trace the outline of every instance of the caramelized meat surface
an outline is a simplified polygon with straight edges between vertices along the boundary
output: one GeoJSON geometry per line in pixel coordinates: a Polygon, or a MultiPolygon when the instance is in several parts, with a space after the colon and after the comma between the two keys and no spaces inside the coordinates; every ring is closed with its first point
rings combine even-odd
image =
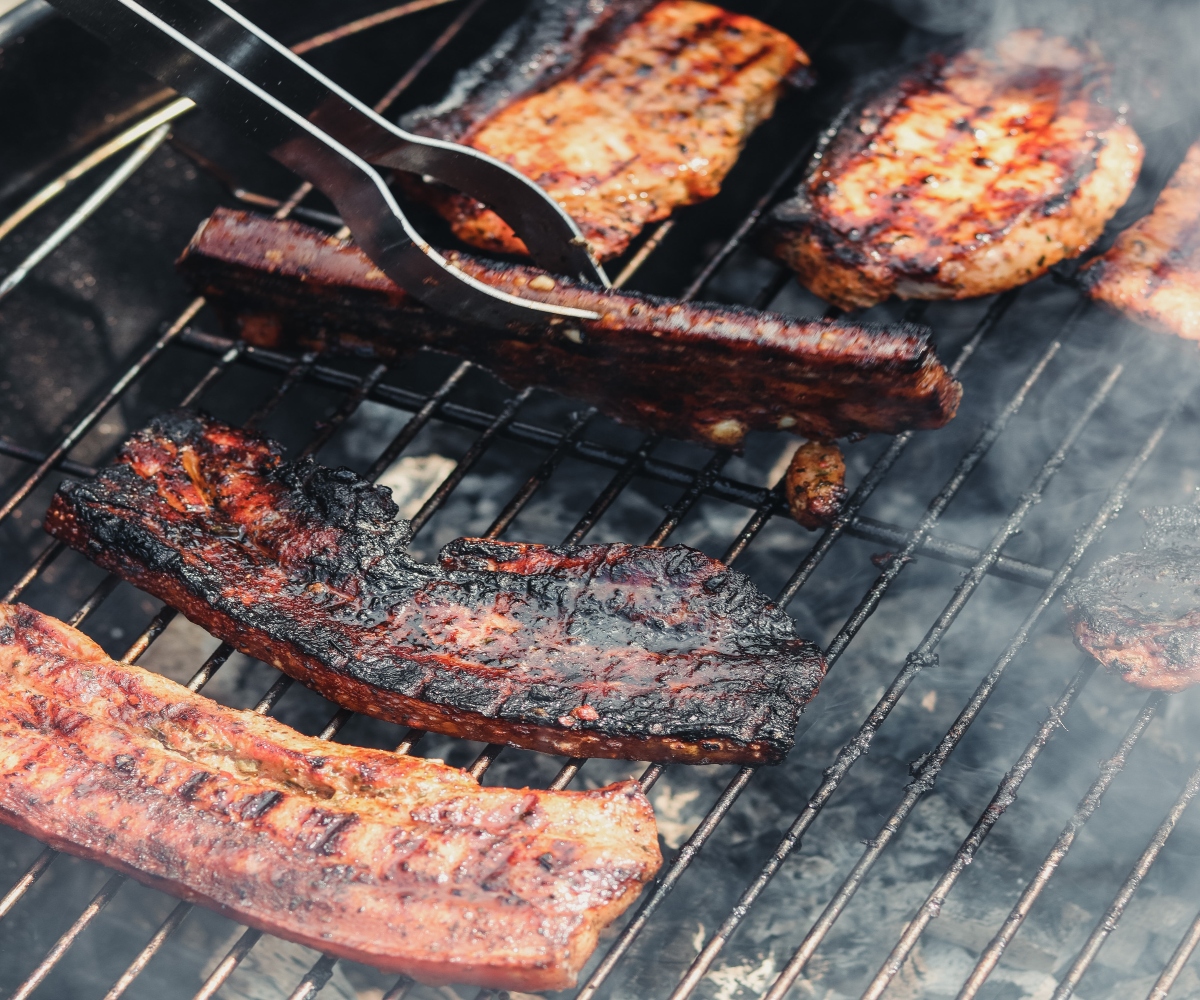
{"type": "Polygon", "coordinates": [[[68,853],[98,861],[154,886],[286,939],[430,983],[462,982],[520,991],[571,987],[596,945],[598,932],[628,907],[661,864],[653,812],[636,782],[628,781],[585,793],[482,787],[467,773],[438,762],[313,739],[254,712],[229,709],[143,668],[113,661],[81,632],[22,605],[0,605],[0,820],[68,853]]]}
{"type": "Polygon", "coordinates": [[[844,456],[835,444],[825,442],[813,441],[803,444],[793,455],[785,476],[785,490],[790,513],[797,522],[811,531],[826,526],[835,518],[846,499],[845,475],[846,471],[844,456]]]}
{"type": "Polygon", "coordinates": [[[157,420],[125,445],[118,464],[89,483],[63,483],[45,520],[48,531],[241,650],[278,667],[339,704],[380,718],[475,740],[506,743],[562,755],[695,762],[775,762],[790,750],[800,710],[816,691],[825,667],[818,649],[796,635],[791,618],[764,598],[746,577],[693,549],[597,545],[569,549],[461,538],[444,548],[436,565],[418,563],[406,553],[411,534],[385,489],[371,486],[348,470],[329,470],[306,460],[284,463],[277,445],[199,415],[183,412],[157,420]]]}
{"type": "Polygon", "coordinates": [[[1078,644],[1125,680],[1139,687],[1179,692],[1200,680],[1200,507],[1167,507],[1142,511],[1148,525],[1143,551],[1118,554],[1099,563],[1091,572],[1070,587],[1064,596],[1067,615],[1078,644]]]}
{"type": "MultiPolygon", "coordinates": [[[[755,19],[692,0],[663,0],[632,21],[630,13],[649,4],[537,0],[517,25],[453,88],[447,104],[410,115],[403,124],[414,131],[468,144],[507,163],[546,189],[579,225],[597,257],[619,256],[645,225],[665,218],[677,207],[714,197],[756,125],[771,115],[785,80],[809,61],[792,39],[755,19]],[[555,71],[566,56],[559,41],[544,71],[531,80],[528,65],[538,66],[537,55],[513,58],[516,36],[543,38],[542,23],[561,24],[566,17],[576,27],[569,45],[578,53],[570,72],[555,71]],[[500,65],[513,83],[502,96],[494,86],[483,100],[470,85],[500,65]],[[590,13],[591,30],[581,30],[582,10],[598,7],[610,14],[590,13]]],[[[524,245],[497,215],[472,198],[455,193],[432,196],[460,240],[492,252],[525,253],[524,245]]]]}
{"type": "Polygon", "coordinates": [[[894,294],[905,299],[969,298],[1015,287],[1037,278],[1062,259],[1076,256],[1093,243],[1132,191],[1141,165],[1142,149],[1135,132],[1110,109],[1107,68],[1090,53],[1036,31],[1019,31],[1005,37],[991,50],[971,49],[951,58],[937,54],[849,114],[834,137],[818,153],[796,196],[775,209],[767,241],[773,253],[795,270],[808,289],[843,308],[870,307],[894,294]]]}
{"type": "Polygon", "coordinates": [[[588,308],[602,315],[599,320],[506,332],[458,325],[424,308],[389,281],[358,249],[304,225],[219,209],[200,229],[178,263],[182,272],[212,303],[229,329],[257,346],[332,348],[393,358],[427,346],[484,364],[512,387],[541,386],[584,400],[624,423],[704,444],[739,449],[748,431],[782,429],[826,440],[849,434],[940,427],[955,415],[962,389],[933,352],[926,329],[906,324],[884,327],[802,320],[732,307],[681,303],[646,295],[609,291],[552,277],[530,268],[487,265],[476,259],[457,257],[460,267],[475,276],[516,295],[588,308]]]}
{"type": "Polygon", "coordinates": [[[1111,249],[1083,270],[1082,277],[1091,297],[1151,328],[1194,340],[1200,340],[1200,142],[1191,147],[1181,165],[1161,194],[1152,212],[1120,235],[1111,249]]]}

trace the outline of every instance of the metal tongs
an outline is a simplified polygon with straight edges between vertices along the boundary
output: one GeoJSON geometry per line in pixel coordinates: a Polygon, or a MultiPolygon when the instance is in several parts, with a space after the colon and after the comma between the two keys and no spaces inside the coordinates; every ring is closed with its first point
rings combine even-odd
{"type": "Polygon", "coordinates": [[[570,319],[596,319],[592,311],[533,301],[505,293],[464,273],[427,243],[411,225],[375,166],[424,175],[483,201],[503,218],[524,242],[536,264],[548,271],[608,287],[609,282],[574,222],[540,187],[503,163],[466,146],[411,134],[393,125],[315,69],[222,0],[53,0],[53,5],[149,73],[238,129],[249,139],[330,198],[362,250],[395,283],[437,311],[463,321],[495,327],[570,319]]]}

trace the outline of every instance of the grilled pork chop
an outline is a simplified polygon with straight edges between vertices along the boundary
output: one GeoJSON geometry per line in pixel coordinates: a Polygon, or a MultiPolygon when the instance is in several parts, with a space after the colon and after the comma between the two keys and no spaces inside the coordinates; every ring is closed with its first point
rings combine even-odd
{"type": "Polygon", "coordinates": [[[695,762],[776,763],[790,750],[799,713],[815,693],[825,668],[818,649],[796,635],[791,618],[761,595],[746,577],[693,549],[598,545],[567,549],[462,538],[444,548],[436,565],[418,563],[406,553],[411,534],[386,489],[372,486],[348,470],[320,468],[309,459],[285,464],[277,445],[198,414],[182,412],[157,420],[125,444],[118,463],[91,482],[62,484],[45,519],[47,530],[236,647],[291,674],[341,705],[376,717],[452,735],[567,755],[695,762]]]}
{"type": "Polygon", "coordinates": [[[708,445],[740,448],[748,431],[782,429],[824,440],[854,433],[940,427],[954,417],[962,389],[933,352],[926,329],[906,324],[885,327],[802,320],[733,307],[680,303],[648,295],[614,292],[555,278],[530,268],[489,265],[468,257],[455,257],[464,270],[511,293],[591,309],[603,317],[574,326],[554,325],[506,332],[458,325],[426,309],[390,282],[358,249],[304,225],[219,209],[200,229],[179,261],[180,270],[217,310],[228,327],[252,344],[267,347],[302,345],[394,357],[428,347],[479,361],[515,388],[538,384],[586,401],[622,422],[708,445]]]}
{"type": "Polygon", "coordinates": [[[1189,506],[1154,508],[1141,512],[1148,524],[1143,551],[1116,555],[1099,563],[1088,575],[1072,585],[1064,596],[1066,611],[1078,644],[1127,681],[1139,687],[1177,692],[1200,681],[1200,508],[1189,506]]]}
{"type": "Polygon", "coordinates": [[[1081,276],[1089,295],[1153,329],[1200,341],[1200,142],[1190,148],[1189,152],[1159,198],[1152,212],[1120,235],[1113,248],[1083,269],[1081,276]]]}
{"type": "Polygon", "coordinates": [[[967,298],[1002,291],[1034,280],[1060,260],[1075,256],[1091,245],[1134,188],[1143,154],[1137,135],[1110,107],[1107,69],[1092,54],[1036,31],[1017,31],[989,50],[971,49],[951,58],[938,54],[866,101],[819,150],[796,196],[775,209],[767,235],[769,250],[794,269],[808,289],[843,308],[870,307],[894,294],[905,299],[967,298]]]}
{"type": "MultiPolygon", "coordinates": [[[[755,19],[692,0],[668,0],[655,4],[622,0],[535,0],[524,16],[476,65],[460,73],[445,103],[407,115],[402,124],[411,131],[467,144],[504,161],[545,188],[577,222],[598,258],[620,255],[646,224],[666,218],[676,208],[715,196],[750,134],[772,111],[785,82],[808,64],[808,58],[789,37],[755,19]]],[[[524,245],[497,215],[469,196],[427,191],[458,237],[471,245],[494,252],[525,253],[524,245]]]]}
{"type": "Polygon", "coordinates": [[[627,908],[661,864],[653,812],[636,781],[582,793],[482,787],[468,773],[437,762],[308,738],[263,715],[223,707],[143,668],[113,661],[83,633],[22,605],[0,605],[0,820],[61,850],[106,864],[151,885],[288,940],[430,983],[462,982],[520,991],[569,988],[594,949],[599,931],[627,908]]]}

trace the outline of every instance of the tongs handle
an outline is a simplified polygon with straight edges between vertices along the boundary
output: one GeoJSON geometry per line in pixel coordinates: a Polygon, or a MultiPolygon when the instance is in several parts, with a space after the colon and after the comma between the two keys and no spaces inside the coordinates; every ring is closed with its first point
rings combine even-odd
{"type": "Polygon", "coordinates": [[[317,71],[222,0],[51,0],[54,6],[113,46],[131,61],[230,124],[331,199],[360,247],[389,278],[433,309],[466,322],[498,327],[544,324],[551,319],[596,319],[595,312],[522,299],[476,280],[451,264],[415,231],[372,163],[430,176],[485,202],[512,226],[537,263],[548,270],[607,286],[608,282],[574,222],[539,186],[504,164],[471,148],[407,133],[393,125],[317,71]]]}

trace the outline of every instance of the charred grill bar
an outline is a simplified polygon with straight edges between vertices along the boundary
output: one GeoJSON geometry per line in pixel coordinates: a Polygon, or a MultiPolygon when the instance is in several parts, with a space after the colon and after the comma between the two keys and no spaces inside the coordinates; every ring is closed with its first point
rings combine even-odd
{"type": "MultiPolygon", "coordinates": [[[[897,548],[827,649],[831,665],[842,655],[914,556],[926,555],[968,566],[966,576],[854,737],[838,752],[823,781],[714,936],[706,940],[671,998],[690,996],[833,795],[915,677],[934,663],[942,637],[989,573],[1045,589],[943,738],[919,762],[897,805],[764,996],[782,1000],[921,797],[925,795],[1059,591],[1126,501],[1138,475],[1184,407],[1196,383],[1194,370],[1138,449],[1115,474],[1106,499],[1084,524],[1069,557],[1057,568],[1002,557],[1001,553],[1122,375],[1119,361],[1101,378],[987,547],[980,551],[935,537],[933,529],[1051,365],[1059,345],[1055,341],[1031,367],[1025,380],[982,429],[912,531],[868,520],[859,513],[915,439],[911,431],[896,437],[873,464],[831,528],[817,539],[778,596],[784,605],[797,596],[844,533],[874,539],[897,548]]],[[[343,400],[315,429],[306,453],[319,449],[369,399],[415,414],[371,466],[375,478],[434,420],[472,428],[480,434],[415,519],[414,530],[428,523],[473,466],[498,439],[509,438],[540,446],[546,458],[499,513],[487,537],[500,535],[569,456],[614,470],[614,476],[566,538],[573,544],[583,539],[635,478],[649,477],[678,487],[678,498],[648,541],[661,546],[703,495],[734,501],[754,512],[725,555],[730,560],[744,554],[772,518],[783,511],[780,488],[764,489],[722,475],[728,456],[719,451],[697,469],[654,458],[659,439],[651,435],[627,453],[587,442],[588,412],[562,432],[517,419],[528,392],[489,413],[451,399],[469,366],[461,365],[431,394],[423,397],[385,384],[383,366],[361,376],[310,356],[292,357],[202,333],[190,326],[201,306],[194,302],[48,454],[5,443],[2,452],[37,466],[0,509],[0,521],[11,515],[55,468],[84,477],[95,470],[70,462],[70,451],[167,349],[184,346],[218,356],[183,402],[194,402],[235,366],[248,365],[275,370],[282,378],[251,420],[258,423],[307,382],[338,388],[343,400]]],[[[1088,663],[1067,685],[863,995],[882,996],[1034,766],[1052,735],[1095,671],[1088,663]]],[[[1034,875],[959,995],[975,996],[1142,736],[1168,700],[1152,695],[1106,762],[1043,865],[1034,875]]],[[[591,1000],[623,962],[637,962],[636,940],[756,776],[754,767],[736,772],[576,996],[591,1000]]],[[[1064,999],[1079,983],[1197,790],[1200,778],[1192,775],[1055,992],[1064,999]]],[[[33,993],[122,886],[125,877],[113,876],[12,995],[23,998],[33,993]]],[[[766,195],[713,256],[685,297],[698,296],[804,161],[790,162],[766,195]]],[[[189,906],[179,904],[104,998],[121,996],[183,921],[189,906]]],[[[957,375],[1019,297],[1014,292],[996,300],[968,339],[952,369],[957,375]]],[[[258,940],[260,933],[248,930],[216,966],[197,996],[213,997],[258,940]]],[[[484,0],[475,0],[463,9],[388,96],[393,100],[466,24],[484,0]]],[[[1200,940],[1194,923],[1186,932],[1149,996],[1163,997],[1200,940]]],[[[55,858],[47,849],[0,902],[0,919],[10,914],[55,858]]],[[[322,956],[297,985],[291,997],[314,997],[334,973],[334,959],[322,956]]],[[[51,543],[4,597],[14,601],[58,558],[63,546],[51,543]]],[[[133,642],[124,658],[133,663],[165,629],[174,613],[164,607],[133,642]]],[[[93,614],[117,586],[112,577],[103,580],[70,621],[79,625],[93,614]]],[[[188,687],[202,689],[233,651],[222,645],[198,669],[188,687]]],[[[282,676],[258,702],[257,711],[270,712],[291,683],[282,676]]],[[[494,763],[502,748],[489,746],[469,769],[479,777],[494,763]]],[[[566,787],[585,762],[566,762],[552,787],[566,787]]],[[[339,710],[320,735],[331,739],[349,718],[339,710]]],[[[664,772],[664,766],[652,765],[641,778],[648,790],[664,772]]],[[[413,984],[403,979],[384,996],[396,1000],[408,994],[413,984]]],[[[409,733],[399,749],[409,753],[421,734],[409,733]]],[[[293,206],[308,192],[300,190],[283,204],[293,206]]]]}

